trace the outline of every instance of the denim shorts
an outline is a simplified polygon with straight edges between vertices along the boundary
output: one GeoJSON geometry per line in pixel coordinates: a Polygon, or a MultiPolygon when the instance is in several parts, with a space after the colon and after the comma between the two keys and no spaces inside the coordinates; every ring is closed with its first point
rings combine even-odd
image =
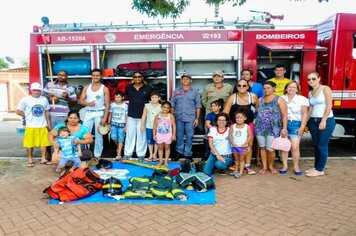
{"type": "Polygon", "coordinates": [[[242,154],[246,154],[246,152],[247,152],[249,148],[247,147],[232,147],[231,149],[232,153],[242,154]]]}
{"type": "Polygon", "coordinates": [[[125,139],[125,134],[123,130],[125,129],[114,125],[111,125],[111,131],[110,135],[112,140],[116,140],[120,143],[123,143],[125,139]]]}
{"type": "Polygon", "coordinates": [[[67,162],[72,161],[74,163],[74,167],[80,167],[81,163],[81,161],[79,157],[73,157],[71,158],[61,158],[59,163],[58,166],[59,168],[63,168],[67,163],[67,162]]]}
{"type": "Polygon", "coordinates": [[[156,143],[154,139],[153,138],[153,129],[146,128],[146,132],[147,144],[152,145],[156,143]]]}
{"type": "Polygon", "coordinates": [[[288,120],[287,126],[288,136],[290,137],[297,138],[299,137],[298,133],[298,129],[300,129],[301,123],[300,121],[294,121],[288,120]]]}

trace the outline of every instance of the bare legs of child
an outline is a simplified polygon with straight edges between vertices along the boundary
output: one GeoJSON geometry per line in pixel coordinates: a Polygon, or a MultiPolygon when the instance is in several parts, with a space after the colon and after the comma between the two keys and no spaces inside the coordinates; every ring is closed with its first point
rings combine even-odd
{"type": "Polygon", "coordinates": [[[157,161],[157,159],[158,145],[156,144],[150,144],[148,145],[149,153],[149,159],[147,160],[155,162],[157,161]]]}
{"type": "Polygon", "coordinates": [[[246,154],[243,154],[233,153],[235,164],[235,169],[233,173],[231,174],[235,176],[235,178],[240,179],[242,176],[244,171],[245,165],[245,160],[246,154]]]}
{"type": "Polygon", "coordinates": [[[163,163],[163,153],[165,154],[165,158],[164,163],[165,166],[168,166],[168,160],[170,156],[171,149],[170,148],[170,144],[166,144],[162,143],[163,144],[158,144],[158,148],[159,162],[157,165],[157,166],[161,166],[163,163]]]}

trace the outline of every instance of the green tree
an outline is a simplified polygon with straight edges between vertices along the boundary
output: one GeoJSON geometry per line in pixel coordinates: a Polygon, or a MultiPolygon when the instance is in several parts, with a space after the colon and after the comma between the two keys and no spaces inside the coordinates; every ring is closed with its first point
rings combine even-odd
{"type": "Polygon", "coordinates": [[[0,58],[0,69],[5,69],[9,68],[9,64],[6,62],[4,58],[0,58]]]}
{"type": "Polygon", "coordinates": [[[27,68],[29,68],[29,62],[28,57],[27,59],[23,59],[21,62],[22,67],[27,68]]]}
{"type": "MultiPolygon", "coordinates": [[[[179,17],[189,5],[191,0],[133,0],[132,4],[132,8],[138,11],[143,14],[145,14],[149,17],[155,17],[160,16],[166,18],[170,17],[175,19],[179,17]]],[[[240,6],[247,2],[247,0],[204,0],[207,5],[214,5],[217,9],[221,5],[230,2],[234,6],[240,6]]],[[[328,2],[328,0],[314,0],[320,2],[328,2]]],[[[301,0],[289,0],[292,1],[303,1],[301,0]]]]}

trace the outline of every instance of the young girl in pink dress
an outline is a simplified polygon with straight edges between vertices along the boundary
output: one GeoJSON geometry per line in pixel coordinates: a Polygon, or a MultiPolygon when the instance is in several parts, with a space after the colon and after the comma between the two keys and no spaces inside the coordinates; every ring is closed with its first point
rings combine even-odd
{"type": "Polygon", "coordinates": [[[170,102],[166,101],[161,104],[162,109],[160,114],[158,114],[155,118],[153,130],[154,133],[153,136],[154,139],[158,145],[158,149],[159,161],[158,166],[161,166],[163,163],[163,154],[165,150],[165,156],[164,165],[168,167],[168,159],[170,155],[171,150],[170,149],[170,145],[172,141],[176,140],[176,125],[174,116],[170,114],[171,106],[170,102]]]}

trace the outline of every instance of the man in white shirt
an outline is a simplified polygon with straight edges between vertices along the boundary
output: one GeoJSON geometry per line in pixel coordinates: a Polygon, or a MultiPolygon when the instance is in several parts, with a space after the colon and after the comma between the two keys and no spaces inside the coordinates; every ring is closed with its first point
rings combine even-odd
{"type": "Polygon", "coordinates": [[[24,98],[20,101],[17,107],[16,114],[25,117],[26,123],[23,144],[26,149],[27,147],[28,161],[27,167],[33,167],[33,147],[41,147],[41,164],[47,164],[46,156],[46,147],[52,145],[48,140],[48,130],[50,126],[49,113],[50,106],[48,101],[46,97],[41,96],[42,88],[40,84],[35,82],[30,85],[31,95],[24,98]]]}

